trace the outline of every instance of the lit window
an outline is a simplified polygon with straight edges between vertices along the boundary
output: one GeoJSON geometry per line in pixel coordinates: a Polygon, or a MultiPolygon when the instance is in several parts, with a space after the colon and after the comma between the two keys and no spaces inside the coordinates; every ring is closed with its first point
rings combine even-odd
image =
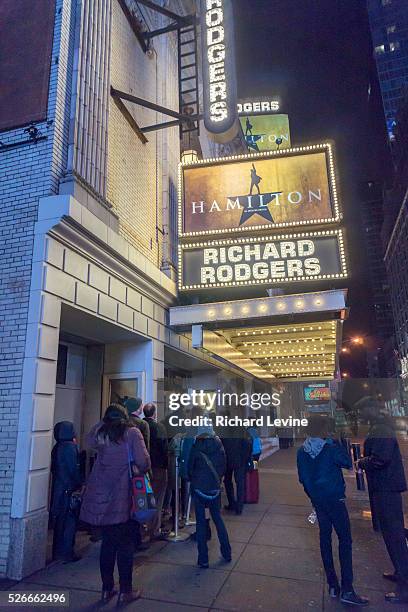
{"type": "Polygon", "coordinates": [[[382,45],[376,46],[374,50],[376,55],[379,55],[385,53],[385,47],[383,43],[382,45]]]}
{"type": "Polygon", "coordinates": [[[387,27],[387,35],[389,35],[393,33],[395,33],[396,29],[396,25],[392,25],[387,27]]]}
{"type": "Polygon", "coordinates": [[[387,6],[392,4],[392,0],[382,0],[382,4],[383,6],[387,6]]]}
{"type": "Polygon", "coordinates": [[[389,48],[390,46],[390,52],[392,52],[396,51],[400,49],[400,42],[396,41],[398,42],[390,42],[389,48]]]}

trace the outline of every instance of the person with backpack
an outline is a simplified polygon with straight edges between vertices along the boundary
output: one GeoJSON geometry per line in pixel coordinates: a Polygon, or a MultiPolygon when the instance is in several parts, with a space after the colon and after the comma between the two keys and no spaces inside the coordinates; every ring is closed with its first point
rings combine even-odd
{"type": "Polygon", "coordinates": [[[368,600],[356,594],[353,587],[352,542],[350,522],[347,507],[345,501],[345,484],[342,469],[352,469],[352,463],[351,458],[346,446],[340,441],[329,438],[330,422],[327,417],[320,415],[314,415],[309,418],[308,435],[302,447],[298,450],[297,461],[299,480],[312,503],[317,515],[320,533],[320,549],[329,589],[329,596],[334,599],[340,597],[341,603],[357,606],[368,606],[368,600]],[[333,527],[336,532],[339,542],[339,553],[341,572],[341,589],[339,584],[334,564],[332,548],[332,531],[333,527]]]}
{"type": "Polygon", "coordinates": [[[63,421],[56,424],[54,428],[54,436],[56,443],[52,450],[51,461],[52,487],[50,513],[54,524],[53,543],[53,560],[62,559],[64,563],[77,562],[80,558],[74,551],[76,530],[78,519],[77,513],[73,507],[73,493],[81,487],[83,482],[80,471],[79,462],[79,453],[75,439],[74,425],[68,421],[63,421]]]}
{"type": "Polygon", "coordinates": [[[88,447],[97,450],[97,458],[90,474],[83,499],[80,516],[81,521],[102,529],[102,542],[100,552],[100,569],[102,581],[102,603],[107,603],[115,596],[114,583],[114,569],[116,563],[118,567],[120,590],[117,603],[121,606],[141,598],[140,590],[133,591],[132,582],[134,543],[134,521],[131,521],[131,493],[130,462],[135,465],[140,474],[144,474],[151,469],[150,458],[142,435],[138,428],[131,425],[126,409],[121,404],[111,404],[107,409],[103,420],[92,428],[86,438],[88,447]]]}
{"type": "Polygon", "coordinates": [[[254,426],[248,427],[248,432],[251,437],[252,441],[252,460],[258,462],[262,453],[262,441],[257,428],[254,426]]]}
{"type": "Polygon", "coordinates": [[[196,527],[196,536],[198,551],[198,566],[202,568],[209,568],[207,537],[206,507],[208,508],[216,528],[222,557],[228,564],[231,560],[231,548],[227,530],[221,515],[221,481],[226,469],[226,457],[221,441],[215,434],[211,426],[198,427],[197,435],[189,456],[188,473],[191,484],[192,495],[195,507],[196,527]]]}

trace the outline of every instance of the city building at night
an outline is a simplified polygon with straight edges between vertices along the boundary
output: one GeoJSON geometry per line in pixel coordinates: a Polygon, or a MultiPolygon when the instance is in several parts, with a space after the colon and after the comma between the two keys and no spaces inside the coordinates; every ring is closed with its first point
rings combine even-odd
{"type": "Polygon", "coordinates": [[[2,383],[0,485],[2,493],[0,519],[0,575],[19,580],[46,565],[51,453],[55,423],[72,420],[80,449],[86,452],[85,435],[110,403],[137,396],[158,404],[160,419],[167,412],[169,394],[177,383],[181,390],[272,391],[279,382],[328,381],[339,377],[338,356],[347,308],[348,261],[347,248],[333,143],[325,141],[249,155],[238,119],[232,20],[229,1],[225,3],[224,23],[217,36],[226,36],[222,45],[210,29],[199,55],[195,2],[174,0],[153,7],[147,0],[57,1],[29,4],[5,0],[5,18],[0,25],[3,48],[11,59],[1,77],[5,93],[0,104],[0,168],[6,179],[1,185],[2,344],[0,377],[2,383]],[[204,84],[197,76],[201,56],[204,84]]]}
{"type": "Polygon", "coordinates": [[[406,0],[368,0],[368,7],[374,52],[379,78],[388,133],[393,141],[396,118],[402,95],[402,89],[408,80],[408,6],[406,0]]]}
{"type": "Polygon", "coordinates": [[[397,115],[396,138],[394,149],[395,170],[393,186],[387,195],[389,210],[388,222],[383,233],[386,238],[385,262],[387,269],[391,292],[391,298],[395,324],[396,340],[401,376],[405,381],[408,377],[408,296],[407,292],[408,274],[408,161],[407,153],[408,149],[408,100],[407,89],[403,98],[397,115]]]}

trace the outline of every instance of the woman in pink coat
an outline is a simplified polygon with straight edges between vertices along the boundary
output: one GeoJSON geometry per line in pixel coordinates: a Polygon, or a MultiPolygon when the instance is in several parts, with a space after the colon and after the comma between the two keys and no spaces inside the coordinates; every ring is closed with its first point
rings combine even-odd
{"type": "Polygon", "coordinates": [[[114,597],[114,567],[116,562],[118,566],[120,588],[118,604],[128,603],[139,598],[141,593],[132,589],[132,578],[134,542],[133,531],[136,527],[130,519],[130,503],[129,453],[141,474],[150,470],[150,459],[141,432],[136,428],[130,426],[126,409],[118,404],[112,404],[108,408],[102,421],[93,427],[87,437],[87,445],[97,451],[97,458],[88,481],[81,508],[80,519],[85,522],[102,528],[102,542],[100,554],[100,567],[102,582],[102,599],[105,603],[114,597]]]}

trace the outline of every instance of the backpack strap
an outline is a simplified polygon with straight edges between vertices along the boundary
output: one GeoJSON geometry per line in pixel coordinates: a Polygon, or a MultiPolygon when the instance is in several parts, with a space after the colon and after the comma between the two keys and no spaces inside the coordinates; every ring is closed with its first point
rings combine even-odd
{"type": "Polygon", "coordinates": [[[208,467],[215,478],[218,488],[222,487],[221,486],[221,481],[220,477],[215,468],[211,460],[210,460],[206,454],[201,451],[199,451],[199,455],[203,458],[207,466],[208,467]]]}

